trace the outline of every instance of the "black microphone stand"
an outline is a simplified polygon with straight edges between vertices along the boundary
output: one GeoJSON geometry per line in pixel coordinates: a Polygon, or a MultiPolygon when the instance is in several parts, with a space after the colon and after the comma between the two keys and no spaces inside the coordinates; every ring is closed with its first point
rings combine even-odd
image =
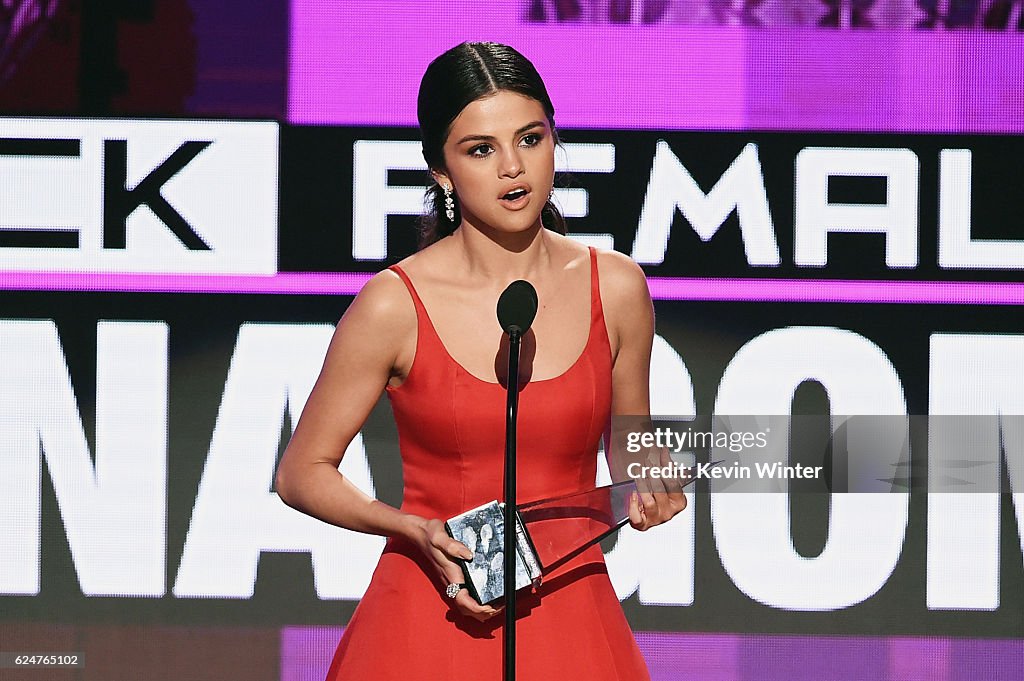
{"type": "Polygon", "coordinates": [[[516,581],[517,550],[516,465],[516,426],[517,422],[519,365],[521,342],[521,331],[517,325],[509,328],[509,345],[507,389],[504,485],[504,585],[505,607],[504,640],[504,681],[515,681],[516,581]]]}

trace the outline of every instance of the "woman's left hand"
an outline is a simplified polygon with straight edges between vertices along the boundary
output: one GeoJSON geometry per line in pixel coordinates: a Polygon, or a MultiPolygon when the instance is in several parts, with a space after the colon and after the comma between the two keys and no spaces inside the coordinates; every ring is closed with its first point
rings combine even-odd
{"type": "MultiPolygon", "coordinates": [[[[636,479],[637,491],[632,494],[628,508],[630,525],[637,530],[643,531],[667,521],[686,508],[688,502],[682,487],[689,481],[684,478],[645,478],[636,479]]],[[[671,460],[663,449],[660,464],[664,466],[671,460]]]]}

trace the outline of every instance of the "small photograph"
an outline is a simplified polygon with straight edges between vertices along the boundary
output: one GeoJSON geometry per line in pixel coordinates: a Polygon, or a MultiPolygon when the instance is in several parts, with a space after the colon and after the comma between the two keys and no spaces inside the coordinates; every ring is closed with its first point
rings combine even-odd
{"type": "MultiPolygon", "coordinates": [[[[504,521],[502,506],[495,501],[466,512],[447,521],[446,525],[450,535],[465,544],[474,554],[471,560],[461,561],[472,593],[480,603],[485,604],[502,597],[504,593],[504,521]]],[[[531,577],[521,556],[517,556],[516,589],[521,588],[531,583],[531,577]]]]}
{"type": "Polygon", "coordinates": [[[975,29],[989,31],[1024,31],[1024,0],[523,0],[526,22],[547,23],[632,24],[637,25],[667,24],[701,26],[783,27],[837,29],[918,29],[922,30],[975,29]]]}

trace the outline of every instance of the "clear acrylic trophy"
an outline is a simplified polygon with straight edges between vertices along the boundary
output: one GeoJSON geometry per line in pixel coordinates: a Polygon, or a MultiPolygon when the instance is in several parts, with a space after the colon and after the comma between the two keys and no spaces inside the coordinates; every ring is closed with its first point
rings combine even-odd
{"type": "MultiPolygon", "coordinates": [[[[544,574],[607,536],[628,522],[628,507],[631,495],[638,489],[634,480],[625,481],[577,493],[519,504],[517,511],[517,531],[516,589],[539,585],[544,574]]],[[[482,604],[490,603],[504,596],[504,538],[503,503],[493,501],[449,519],[445,526],[449,535],[465,544],[474,554],[471,559],[459,561],[465,575],[467,588],[475,599],[482,604]]]]}

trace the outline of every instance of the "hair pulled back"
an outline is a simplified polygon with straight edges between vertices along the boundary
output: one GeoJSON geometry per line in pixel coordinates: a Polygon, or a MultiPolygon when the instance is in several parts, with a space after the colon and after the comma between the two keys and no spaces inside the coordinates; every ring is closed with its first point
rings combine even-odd
{"type": "MultiPolygon", "coordinates": [[[[450,49],[433,60],[423,76],[418,93],[417,112],[421,134],[423,156],[430,169],[445,169],[443,149],[454,120],[469,103],[501,91],[512,91],[540,102],[557,143],[554,122],[554,108],[541,77],[528,59],[510,46],[491,42],[465,42],[450,49]]],[[[457,200],[454,207],[454,220],[449,220],[444,213],[444,195],[439,183],[433,182],[429,187],[426,198],[426,212],[420,219],[419,248],[423,248],[451,234],[462,221],[457,200]]],[[[549,198],[541,212],[541,220],[544,227],[562,234],[566,232],[564,218],[549,198]]]]}

